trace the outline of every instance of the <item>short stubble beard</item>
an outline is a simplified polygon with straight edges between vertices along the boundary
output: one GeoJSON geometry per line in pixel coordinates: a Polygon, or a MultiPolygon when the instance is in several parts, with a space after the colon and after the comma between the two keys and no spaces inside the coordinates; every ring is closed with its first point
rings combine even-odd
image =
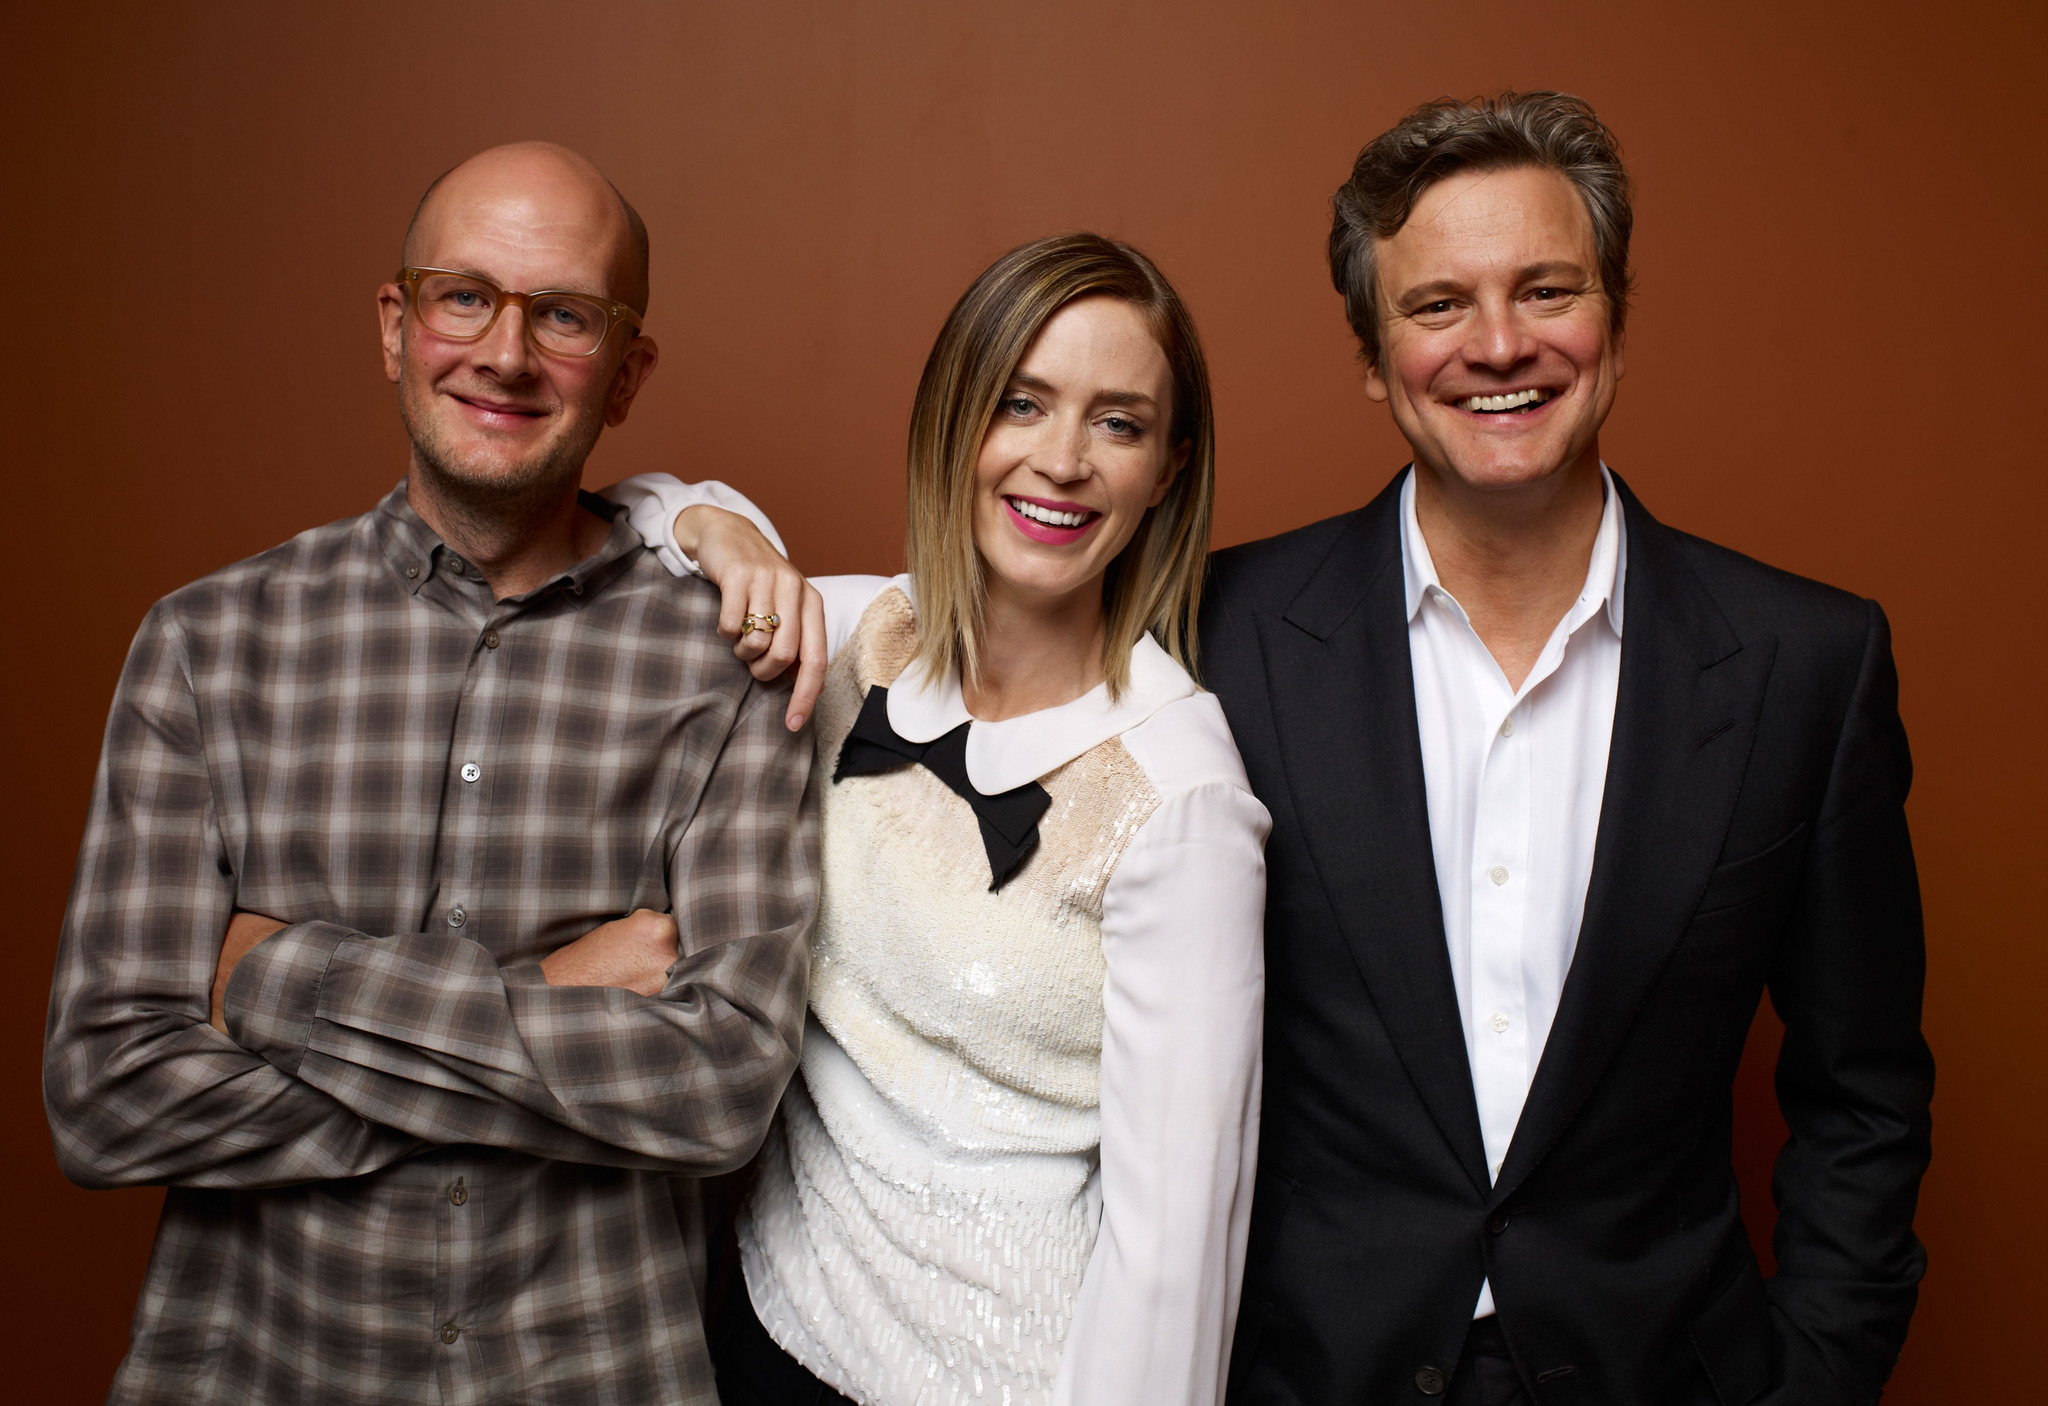
{"type": "Polygon", "coordinates": [[[412,443],[412,471],[415,485],[447,520],[445,530],[468,538],[471,556],[491,551],[525,536],[529,525],[546,518],[565,494],[573,494],[580,483],[583,466],[603,429],[599,419],[526,461],[494,473],[479,473],[462,464],[444,445],[431,414],[419,412],[408,394],[400,396],[401,419],[412,443]]]}

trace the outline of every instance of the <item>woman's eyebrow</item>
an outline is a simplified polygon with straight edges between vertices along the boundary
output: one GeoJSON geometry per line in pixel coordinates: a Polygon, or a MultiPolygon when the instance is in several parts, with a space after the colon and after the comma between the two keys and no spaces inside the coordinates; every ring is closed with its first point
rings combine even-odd
{"type": "MultiPolygon", "coordinates": [[[[1156,408],[1157,402],[1153,396],[1142,392],[1126,390],[1110,389],[1097,392],[1092,398],[1093,402],[1123,405],[1143,406],[1156,408]]],[[[1050,382],[1019,370],[1011,376],[1009,384],[1010,388],[1030,390],[1045,394],[1057,394],[1057,388],[1050,382]]]]}

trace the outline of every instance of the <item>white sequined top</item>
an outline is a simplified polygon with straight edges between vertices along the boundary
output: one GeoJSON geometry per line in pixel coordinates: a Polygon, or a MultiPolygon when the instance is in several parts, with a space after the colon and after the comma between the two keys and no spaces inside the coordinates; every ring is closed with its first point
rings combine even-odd
{"type": "MultiPolygon", "coordinates": [[[[826,601],[833,664],[816,715],[824,842],[824,884],[802,1069],[786,1095],[738,1231],[749,1297],[771,1337],[818,1378],[864,1406],[1220,1404],[1238,1300],[1258,1138],[1266,810],[1252,797],[1218,704],[1148,638],[1133,652],[1131,688],[1113,705],[1102,688],[1061,707],[969,729],[968,779],[986,795],[1038,780],[1051,797],[1034,855],[997,894],[972,810],[922,766],[829,781],[868,687],[887,685],[890,725],[908,741],[930,741],[969,720],[956,676],[934,683],[904,672],[917,643],[908,578],[842,577],[815,580],[826,601]]],[[[651,475],[618,488],[651,542],[666,532],[690,487],[651,475]]]]}

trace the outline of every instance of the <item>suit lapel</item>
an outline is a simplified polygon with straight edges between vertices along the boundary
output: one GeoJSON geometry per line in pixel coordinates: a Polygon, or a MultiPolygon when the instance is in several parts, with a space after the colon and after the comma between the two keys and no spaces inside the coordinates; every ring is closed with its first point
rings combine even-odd
{"type": "Polygon", "coordinates": [[[1776,642],[1739,640],[1682,556],[1675,533],[1658,524],[1621,485],[1627,529],[1624,630],[1617,704],[1594,860],[1579,938],[1554,1023],[1495,1190],[1495,1200],[1510,1196],[1568,1126],[1594,1088],[1652,983],[1679,943],[1722,847],[1748,755],[1776,642]]]}
{"type": "Polygon", "coordinates": [[[1293,801],[1313,863],[1377,1012],[1413,1083],[1478,1190],[1488,1187],[1484,1148],[1446,944],[1431,843],[1409,647],[1400,543],[1399,476],[1394,485],[1356,515],[1316,572],[1280,616],[1261,615],[1258,622],[1275,729],[1293,801]]]}

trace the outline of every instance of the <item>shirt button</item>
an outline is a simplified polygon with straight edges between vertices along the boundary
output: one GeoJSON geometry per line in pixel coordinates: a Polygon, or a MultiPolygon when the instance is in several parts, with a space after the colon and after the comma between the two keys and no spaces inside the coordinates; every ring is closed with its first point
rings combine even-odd
{"type": "Polygon", "coordinates": [[[1499,730],[1501,737],[1510,737],[1514,734],[1515,725],[1511,716],[1503,722],[1499,730]]]}
{"type": "Polygon", "coordinates": [[[1425,1395],[1433,1396],[1442,1395],[1446,1388],[1446,1379],[1444,1373],[1435,1367],[1425,1366],[1415,1373],[1414,1382],[1417,1389],[1425,1395]]]}
{"type": "Polygon", "coordinates": [[[1504,1014],[1496,1012],[1491,1017],[1488,1023],[1490,1028],[1497,1034],[1504,1033],[1510,1028],[1510,1019],[1504,1014]]]}
{"type": "Polygon", "coordinates": [[[461,1331],[460,1327],[451,1322],[442,1326],[439,1332],[440,1340],[445,1344],[454,1344],[459,1338],[461,1331]]]}
{"type": "Polygon", "coordinates": [[[468,783],[474,783],[479,780],[481,773],[480,767],[475,762],[467,762],[461,767],[460,774],[463,780],[468,783]]]}
{"type": "Polygon", "coordinates": [[[459,1177],[457,1181],[449,1190],[449,1201],[456,1206],[463,1206],[466,1202],[468,1194],[466,1188],[464,1178],[459,1177]]]}
{"type": "Polygon", "coordinates": [[[416,565],[409,565],[406,569],[406,574],[409,579],[417,579],[420,573],[420,568],[416,565]]]}
{"type": "Polygon", "coordinates": [[[462,906],[458,905],[452,908],[447,915],[447,922],[450,927],[459,928],[465,924],[468,915],[462,906]]]}
{"type": "Polygon", "coordinates": [[[500,640],[499,633],[494,630],[486,632],[482,640],[487,649],[494,649],[499,648],[500,640]]]}
{"type": "Polygon", "coordinates": [[[453,574],[459,576],[465,571],[465,563],[460,557],[451,556],[446,559],[446,567],[453,574]]]}
{"type": "Polygon", "coordinates": [[[1498,886],[1503,885],[1508,881],[1509,875],[1508,871],[1504,866],[1496,865],[1487,870],[1487,876],[1494,885],[1498,886]]]}

